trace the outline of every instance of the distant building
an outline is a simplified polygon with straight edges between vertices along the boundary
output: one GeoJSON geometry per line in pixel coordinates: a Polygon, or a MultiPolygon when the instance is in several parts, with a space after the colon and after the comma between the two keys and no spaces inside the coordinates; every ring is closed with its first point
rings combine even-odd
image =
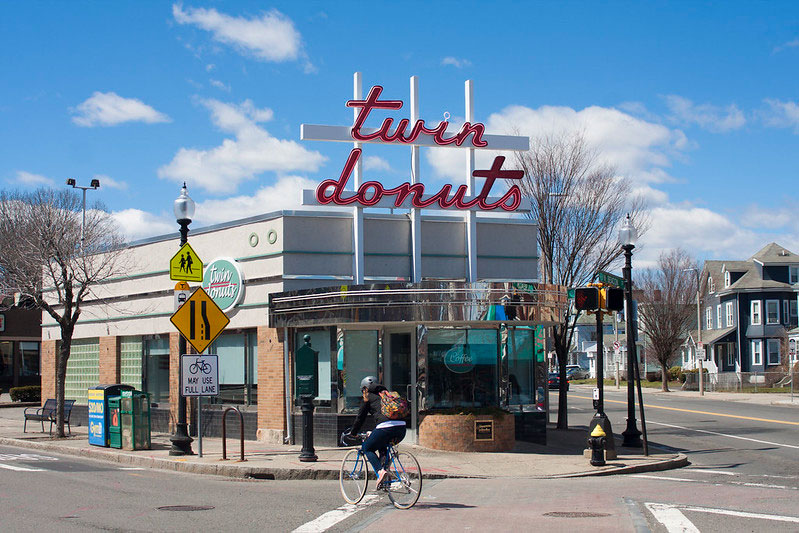
{"type": "Polygon", "coordinates": [[[40,384],[40,349],[41,327],[41,311],[27,305],[24,301],[15,304],[14,298],[10,296],[4,298],[0,294],[0,389],[7,392],[12,387],[40,384]]]}

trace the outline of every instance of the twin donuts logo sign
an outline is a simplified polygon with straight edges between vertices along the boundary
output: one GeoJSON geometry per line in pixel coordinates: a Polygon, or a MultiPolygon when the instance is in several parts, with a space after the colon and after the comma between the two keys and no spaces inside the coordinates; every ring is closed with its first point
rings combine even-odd
{"type": "MultiPolygon", "coordinates": [[[[333,204],[341,206],[357,203],[365,207],[411,207],[415,208],[436,207],[443,209],[455,208],[462,210],[478,209],[488,211],[498,209],[510,212],[516,211],[522,203],[522,194],[518,185],[513,182],[499,199],[490,199],[491,190],[497,180],[522,180],[522,170],[502,170],[505,156],[496,156],[490,169],[472,171],[472,177],[485,179],[478,196],[468,197],[468,185],[460,185],[453,191],[453,186],[447,183],[435,194],[426,194],[424,183],[405,182],[393,188],[387,188],[377,181],[364,181],[354,192],[345,190],[351,176],[362,155],[362,149],[358,147],[352,149],[339,178],[323,180],[316,189],[313,200],[320,205],[333,204]],[[386,202],[386,197],[394,197],[386,202]]],[[[376,85],[371,88],[366,98],[347,101],[346,106],[357,110],[353,126],[348,128],[329,126],[302,125],[301,139],[306,140],[342,141],[440,147],[454,147],[521,151],[529,148],[529,138],[485,134],[485,124],[466,121],[456,133],[447,133],[449,121],[445,119],[433,128],[427,127],[424,120],[416,120],[411,127],[411,119],[401,118],[394,127],[394,118],[385,118],[378,129],[363,126],[373,110],[397,110],[403,107],[403,100],[381,100],[382,86],[376,85]]]]}

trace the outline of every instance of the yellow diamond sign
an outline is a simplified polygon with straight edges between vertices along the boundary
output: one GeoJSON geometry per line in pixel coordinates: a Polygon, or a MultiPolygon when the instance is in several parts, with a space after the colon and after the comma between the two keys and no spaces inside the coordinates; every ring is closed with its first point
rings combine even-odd
{"type": "Polygon", "coordinates": [[[201,282],[203,278],[203,262],[189,244],[185,243],[178,252],[170,261],[170,279],[177,281],[192,281],[201,282]]]}
{"type": "Polygon", "coordinates": [[[184,304],[173,314],[170,320],[191,345],[196,349],[198,353],[202,353],[228,325],[230,320],[219,307],[202,288],[197,288],[184,304]]]}

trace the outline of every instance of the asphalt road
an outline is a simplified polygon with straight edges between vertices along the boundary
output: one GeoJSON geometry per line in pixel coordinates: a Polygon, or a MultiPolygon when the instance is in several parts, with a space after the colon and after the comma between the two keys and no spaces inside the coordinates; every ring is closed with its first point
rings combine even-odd
{"type": "MultiPolygon", "coordinates": [[[[411,511],[395,510],[383,496],[370,495],[364,506],[345,506],[336,481],[245,481],[156,470],[127,468],[120,465],[0,446],[0,528],[4,531],[182,531],[196,529],[227,531],[431,531],[438,532],[471,530],[522,531],[542,528],[549,531],[643,531],[666,532],[799,531],[799,443],[796,439],[799,409],[648,394],[647,420],[651,445],[674,447],[687,453],[692,464],[684,469],[636,475],[544,480],[530,479],[485,479],[426,481],[420,501],[411,511]]],[[[574,388],[570,395],[570,425],[587,424],[592,414],[589,388],[574,388]]],[[[606,390],[606,409],[617,433],[624,429],[626,412],[624,391],[606,390]]]]}

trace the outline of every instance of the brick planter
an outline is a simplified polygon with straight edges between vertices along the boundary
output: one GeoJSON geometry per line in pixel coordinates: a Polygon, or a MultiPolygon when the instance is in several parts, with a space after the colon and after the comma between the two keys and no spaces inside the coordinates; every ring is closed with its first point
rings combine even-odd
{"type": "Polygon", "coordinates": [[[509,413],[490,415],[460,414],[445,414],[427,413],[423,418],[419,426],[419,444],[428,448],[451,451],[470,452],[504,452],[512,450],[515,444],[515,417],[509,413]],[[475,435],[476,423],[493,421],[493,440],[476,440],[475,435]]]}

